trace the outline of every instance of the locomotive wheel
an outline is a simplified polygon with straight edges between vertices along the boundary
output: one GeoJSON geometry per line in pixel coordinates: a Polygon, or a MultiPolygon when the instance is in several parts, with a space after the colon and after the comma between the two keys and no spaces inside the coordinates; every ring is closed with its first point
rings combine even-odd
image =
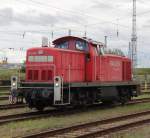
{"type": "Polygon", "coordinates": [[[120,100],[122,105],[123,105],[132,99],[131,98],[131,97],[128,93],[128,95],[121,97],[121,99],[120,100]]]}
{"type": "Polygon", "coordinates": [[[44,106],[37,106],[36,109],[41,112],[44,110],[44,106]]]}
{"type": "Polygon", "coordinates": [[[105,105],[113,105],[114,103],[114,101],[102,101],[102,104],[105,105]]]}
{"type": "Polygon", "coordinates": [[[35,104],[35,108],[39,111],[43,111],[45,107],[44,104],[41,104],[40,101],[36,101],[35,104]]]}

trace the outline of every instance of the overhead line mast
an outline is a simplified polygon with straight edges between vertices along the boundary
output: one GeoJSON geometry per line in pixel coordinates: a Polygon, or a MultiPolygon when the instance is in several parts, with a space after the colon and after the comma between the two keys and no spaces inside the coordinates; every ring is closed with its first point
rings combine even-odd
{"type": "Polygon", "coordinates": [[[135,74],[135,69],[137,66],[137,39],[136,24],[136,0],[133,0],[133,10],[132,25],[132,30],[131,45],[131,58],[133,66],[132,64],[133,71],[134,76],[135,74]]]}

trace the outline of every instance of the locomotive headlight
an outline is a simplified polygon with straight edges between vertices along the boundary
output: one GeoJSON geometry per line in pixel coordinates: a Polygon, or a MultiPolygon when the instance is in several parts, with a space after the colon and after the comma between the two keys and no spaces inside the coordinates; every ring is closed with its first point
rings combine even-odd
{"type": "Polygon", "coordinates": [[[59,78],[55,78],[55,87],[59,87],[59,78]]]}
{"type": "Polygon", "coordinates": [[[59,83],[56,83],[55,86],[58,87],[59,85],[59,83]]]}
{"type": "Polygon", "coordinates": [[[16,86],[16,83],[11,84],[14,86],[16,86]]]}
{"type": "Polygon", "coordinates": [[[17,79],[18,81],[17,76],[12,76],[11,79],[11,90],[16,89],[17,89],[17,79]]]}

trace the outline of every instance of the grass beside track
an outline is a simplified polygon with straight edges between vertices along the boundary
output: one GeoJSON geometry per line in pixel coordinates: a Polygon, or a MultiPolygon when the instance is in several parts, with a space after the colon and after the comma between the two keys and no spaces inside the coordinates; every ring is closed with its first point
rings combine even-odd
{"type": "Polygon", "coordinates": [[[146,74],[150,74],[150,68],[137,68],[136,70],[136,74],[141,75],[146,74]]]}
{"type": "Polygon", "coordinates": [[[27,107],[25,107],[21,108],[12,109],[4,110],[0,110],[0,116],[3,116],[17,114],[24,113],[33,111],[35,110],[32,110],[27,107]]]}
{"type": "Polygon", "coordinates": [[[33,120],[24,121],[13,123],[6,124],[1,126],[0,133],[0,137],[3,138],[7,138],[17,136],[21,136],[21,135],[33,132],[35,132],[43,130],[50,128],[52,129],[57,128],[68,126],[75,124],[86,122],[95,121],[93,120],[98,120],[106,118],[114,117],[118,115],[123,115],[129,113],[137,112],[141,111],[148,110],[150,109],[150,103],[143,103],[145,104],[129,105],[131,106],[116,107],[108,109],[98,110],[92,111],[88,111],[81,113],[77,113],[72,115],[46,118],[33,120]],[[5,133],[6,132],[8,133],[5,133]]]}
{"type": "Polygon", "coordinates": [[[145,125],[143,126],[131,129],[124,131],[118,132],[120,133],[113,134],[107,137],[110,138],[149,138],[150,136],[150,125],[145,125]]]}
{"type": "Polygon", "coordinates": [[[146,98],[150,98],[150,94],[144,94],[137,97],[132,98],[134,99],[139,99],[146,98]]]}
{"type": "Polygon", "coordinates": [[[8,91],[7,93],[0,93],[0,96],[8,96],[9,95],[8,91]]]}
{"type": "MultiPolygon", "coordinates": [[[[7,96],[9,95],[4,95],[4,93],[9,93],[9,89],[7,88],[1,88],[0,91],[0,97],[7,96]]],[[[0,105],[5,104],[9,104],[9,100],[0,100],[0,105]]],[[[0,110],[0,112],[1,112],[1,111],[0,110]]]]}
{"type": "Polygon", "coordinates": [[[9,91],[8,87],[7,89],[5,88],[1,88],[0,91],[0,93],[8,93],[9,91]]]}
{"type": "Polygon", "coordinates": [[[10,93],[9,89],[3,89],[5,88],[2,89],[1,87],[0,92],[0,96],[8,96],[10,93]]]}
{"type": "Polygon", "coordinates": [[[11,76],[13,75],[17,75],[18,71],[15,69],[0,69],[0,79],[3,80],[10,80],[11,76]]]}
{"type": "MultiPolygon", "coordinates": [[[[9,100],[0,100],[0,105],[7,104],[9,104],[9,100]]],[[[0,112],[1,114],[1,110],[0,112]]]]}
{"type": "MultiPolygon", "coordinates": [[[[0,69],[0,80],[10,80],[11,76],[16,75],[18,75],[18,70],[16,69],[0,69]]],[[[25,75],[25,73],[21,73],[21,79],[24,79],[25,75]]]]}

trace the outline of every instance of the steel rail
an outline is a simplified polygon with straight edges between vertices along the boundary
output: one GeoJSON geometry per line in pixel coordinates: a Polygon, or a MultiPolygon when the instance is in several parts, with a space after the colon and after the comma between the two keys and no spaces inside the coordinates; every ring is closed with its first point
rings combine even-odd
{"type": "Polygon", "coordinates": [[[10,98],[7,96],[2,96],[1,95],[0,100],[8,100],[10,98]]]}
{"type": "Polygon", "coordinates": [[[0,105],[0,110],[14,109],[19,108],[27,107],[27,105],[25,104],[7,104],[3,105],[0,105]]]}
{"type": "Polygon", "coordinates": [[[77,137],[75,138],[91,138],[100,136],[109,135],[112,133],[118,132],[132,128],[147,124],[149,124],[150,123],[150,119],[145,119],[137,121],[134,122],[121,125],[113,127],[112,127],[102,130],[87,134],[77,137]]]}
{"type": "MultiPolygon", "coordinates": [[[[17,114],[10,115],[4,116],[0,116],[0,125],[12,122],[15,122],[20,121],[33,119],[44,118],[54,116],[64,115],[68,115],[78,113],[90,111],[97,110],[102,110],[108,108],[106,109],[110,108],[110,106],[108,107],[107,105],[107,107],[103,105],[98,104],[96,105],[88,106],[87,108],[83,108],[81,109],[77,108],[76,110],[76,108],[72,108],[60,109],[61,110],[55,109],[48,110],[41,112],[32,112],[17,114]]],[[[140,102],[141,104],[140,100],[135,100],[135,102],[129,103],[128,104],[128,105],[135,104],[140,102]]],[[[145,103],[146,102],[150,102],[150,100],[146,99],[145,103]]],[[[142,103],[144,102],[143,100],[142,103]]]]}
{"type": "MultiPolygon", "coordinates": [[[[75,131],[83,129],[86,129],[91,127],[91,128],[99,125],[101,126],[105,124],[110,124],[119,121],[121,121],[138,117],[148,115],[150,115],[150,109],[149,111],[145,111],[131,114],[115,117],[107,119],[96,121],[88,123],[81,124],[64,128],[53,130],[47,130],[47,131],[34,134],[23,136],[21,137],[24,138],[37,138],[54,137],[59,137],[59,135],[64,136],[67,138],[67,133],[69,133],[70,136],[72,133],[75,134],[74,130],[75,131]]],[[[105,135],[111,132],[112,132],[125,129],[125,128],[137,125],[138,124],[149,123],[150,121],[150,119],[146,119],[146,120],[139,121],[132,123],[124,124],[116,127],[108,128],[98,131],[91,133],[81,135],[79,134],[76,134],[80,136],[76,136],[74,137],[81,138],[93,137],[105,135]]],[[[69,135],[68,137],[69,138],[69,135]]]]}

